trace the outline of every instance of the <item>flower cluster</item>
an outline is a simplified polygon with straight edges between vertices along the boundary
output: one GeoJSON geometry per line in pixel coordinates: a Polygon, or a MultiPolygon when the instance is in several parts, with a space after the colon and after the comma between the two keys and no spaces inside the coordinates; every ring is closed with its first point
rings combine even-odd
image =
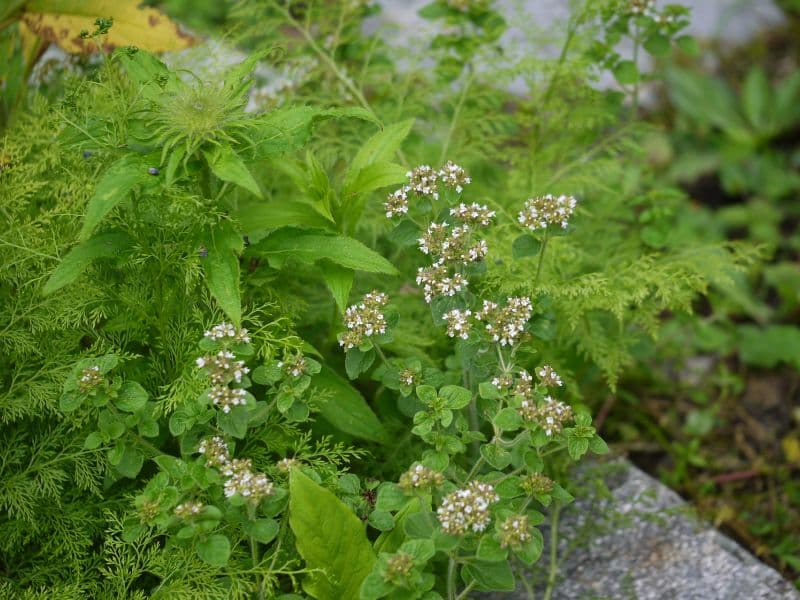
{"type": "Polygon", "coordinates": [[[392,218],[397,215],[403,215],[407,214],[409,209],[408,198],[408,188],[401,188],[389,194],[385,203],[384,204],[385,214],[387,218],[392,218]]]}
{"type": "Polygon", "coordinates": [[[287,376],[296,377],[294,378],[300,377],[306,373],[308,369],[308,364],[305,357],[300,353],[298,353],[293,356],[277,363],[278,368],[282,369],[287,376]]]}
{"type": "Polygon", "coordinates": [[[246,404],[246,399],[247,393],[245,389],[239,388],[233,388],[223,385],[214,385],[208,393],[213,404],[220,407],[225,414],[229,413],[233,407],[246,404]]]}
{"type": "Polygon", "coordinates": [[[563,228],[567,228],[568,220],[573,213],[577,203],[574,197],[565,195],[555,196],[549,194],[544,196],[526,200],[523,210],[518,214],[518,221],[524,226],[532,230],[543,229],[556,224],[563,228]]]}
{"type": "Polygon", "coordinates": [[[426,231],[418,241],[420,250],[425,254],[439,255],[450,246],[451,242],[459,240],[456,232],[451,241],[447,222],[437,223],[434,222],[429,225],[426,231]]]}
{"type": "Polygon", "coordinates": [[[515,396],[529,397],[533,391],[533,378],[527,371],[521,370],[513,392],[515,396]]]}
{"type": "Polygon", "coordinates": [[[80,392],[85,394],[90,392],[95,389],[103,383],[104,379],[99,366],[95,365],[84,369],[81,372],[81,376],[79,380],[79,388],[80,392]]]}
{"type": "Polygon", "coordinates": [[[447,268],[442,261],[438,261],[429,267],[420,267],[417,272],[416,283],[423,286],[423,292],[426,303],[430,303],[434,297],[443,296],[447,296],[451,297],[465,288],[469,282],[459,273],[454,273],[451,277],[447,268]]]}
{"type": "Polygon", "coordinates": [[[298,467],[300,463],[297,459],[288,457],[280,460],[276,462],[276,467],[280,472],[287,473],[292,469],[290,468],[298,467]]]}
{"type": "Polygon", "coordinates": [[[439,198],[437,183],[439,173],[428,165],[421,165],[406,173],[406,175],[409,179],[409,183],[404,189],[415,192],[419,195],[430,196],[435,200],[439,198]]]}
{"type": "Polygon", "coordinates": [[[244,343],[250,343],[250,338],[247,329],[241,328],[243,329],[238,330],[231,324],[224,322],[222,322],[204,333],[205,338],[212,341],[232,341],[244,343]]]}
{"type": "Polygon", "coordinates": [[[548,365],[544,365],[536,372],[543,386],[549,387],[562,386],[563,383],[559,375],[554,371],[552,367],[548,365]]]}
{"type": "Polygon", "coordinates": [[[650,16],[655,12],[655,4],[654,0],[629,0],[627,9],[630,15],[641,16],[645,15],[650,16]]]}
{"type": "Polygon", "coordinates": [[[253,473],[250,459],[234,459],[222,467],[222,473],[229,478],[224,485],[224,495],[229,498],[238,494],[256,504],[265,497],[274,494],[273,483],[263,473],[253,473]]]}
{"type": "Polygon", "coordinates": [[[464,340],[469,339],[469,333],[471,328],[471,324],[468,320],[472,313],[469,309],[465,310],[454,309],[442,315],[447,324],[447,335],[450,337],[458,337],[464,340]]]}
{"type": "Polygon", "coordinates": [[[538,494],[548,494],[552,492],[554,488],[554,483],[552,479],[540,473],[533,473],[523,478],[521,482],[522,489],[529,495],[538,494]]]}
{"type": "Polygon", "coordinates": [[[523,400],[519,409],[520,415],[526,420],[534,423],[543,429],[547,437],[560,433],[564,424],[572,420],[573,414],[571,407],[563,402],[555,400],[551,396],[546,396],[542,402],[538,404],[530,400],[523,400]]]}
{"type": "Polygon", "coordinates": [[[500,524],[499,531],[500,544],[502,548],[510,547],[513,548],[518,548],[532,539],[529,519],[527,515],[512,515],[500,524]]]}
{"type": "Polygon", "coordinates": [[[227,350],[223,350],[214,355],[208,355],[200,357],[196,360],[197,367],[207,369],[211,382],[217,385],[224,385],[228,383],[232,380],[238,383],[241,382],[243,375],[249,373],[249,369],[245,365],[244,361],[237,361],[234,353],[227,350]]]}
{"type": "Polygon", "coordinates": [[[214,437],[202,440],[198,448],[198,453],[203,454],[205,458],[206,465],[210,467],[217,468],[226,465],[230,460],[230,455],[227,443],[219,435],[214,437]]]}
{"type": "Polygon", "coordinates": [[[451,161],[448,161],[440,170],[438,174],[441,181],[445,186],[455,189],[459,195],[463,190],[463,186],[471,183],[471,179],[465,170],[451,161]]]}
{"type": "Polygon", "coordinates": [[[364,296],[361,302],[346,309],[344,317],[344,323],[348,330],[339,336],[339,343],[346,351],[363,344],[366,338],[386,332],[386,321],[381,309],[385,307],[388,302],[388,298],[385,294],[373,291],[364,296]]]}
{"type": "Polygon", "coordinates": [[[408,491],[416,489],[427,489],[441,485],[444,481],[443,474],[420,464],[416,464],[400,476],[399,483],[400,487],[408,491]]]}
{"type": "Polygon", "coordinates": [[[499,375],[494,377],[491,382],[497,389],[501,391],[506,390],[511,388],[514,382],[513,376],[509,373],[503,373],[499,375]]]}
{"type": "Polygon", "coordinates": [[[463,222],[474,225],[488,226],[496,215],[495,211],[489,209],[486,205],[482,205],[475,203],[469,205],[462,203],[456,207],[450,209],[450,215],[463,222]]]}
{"type": "Polygon", "coordinates": [[[495,302],[484,300],[482,309],[476,313],[475,317],[485,323],[485,328],[494,342],[499,342],[501,346],[512,345],[517,341],[523,332],[524,328],[532,313],[532,305],[529,297],[508,297],[506,306],[501,307],[495,302]]]}
{"type": "Polygon", "coordinates": [[[397,585],[404,585],[409,575],[414,567],[414,560],[412,556],[404,552],[399,552],[387,558],[386,569],[384,576],[385,581],[393,583],[397,585]]]}
{"type": "Polygon", "coordinates": [[[411,386],[417,384],[417,374],[413,369],[407,368],[401,371],[399,375],[399,379],[400,383],[406,385],[411,386]]]}
{"type": "Polygon", "coordinates": [[[445,533],[460,535],[470,532],[483,532],[490,523],[489,507],[492,503],[499,502],[499,498],[492,485],[472,480],[465,488],[457,490],[444,497],[442,504],[437,511],[437,516],[445,533]]]}
{"type": "Polygon", "coordinates": [[[439,184],[454,189],[459,194],[463,192],[464,186],[471,183],[471,178],[463,168],[449,160],[439,171],[428,165],[421,165],[407,172],[408,184],[390,193],[384,204],[384,210],[387,218],[392,218],[399,215],[406,215],[409,210],[409,193],[413,193],[419,196],[424,196],[435,200],[439,200],[439,184]]]}
{"type": "Polygon", "coordinates": [[[178,505],[174,510],[174,515],[183,520],[187,520],[201,513],[204,506],[202,503],[194,501],[188,501],[178,505]]]}

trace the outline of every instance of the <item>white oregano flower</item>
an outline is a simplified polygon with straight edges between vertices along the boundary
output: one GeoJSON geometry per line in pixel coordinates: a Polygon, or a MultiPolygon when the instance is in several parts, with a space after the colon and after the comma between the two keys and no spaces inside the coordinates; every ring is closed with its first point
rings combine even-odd
{"type": "Polygon", "coordinates": [[[566,228],[578,201],[574,197],[563,195],[557,196],[549,195],[528,199],[525,203],[523,210],[518,214],[518,221],[524,226],[532,230],[545,229],[552,225],[558,225],[562,228],[566,228]]]}

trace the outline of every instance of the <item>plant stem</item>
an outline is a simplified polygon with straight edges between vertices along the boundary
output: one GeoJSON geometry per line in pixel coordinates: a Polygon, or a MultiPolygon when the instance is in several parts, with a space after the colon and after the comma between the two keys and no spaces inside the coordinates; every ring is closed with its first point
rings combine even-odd
{"type": "Polygon", "coordinates": [[[447,580],[447,594],[448,600],[457,600],[456,579],[456,570],[457,564],[453,556],[450,556],[448,565],[447,580]]]}
{"type": "Polygon", "coordinates": [[[550,561],[548,575],[547,585],[544,596],[544,600],[550,600],[555,587],[555,584],[558,571],[557,553],[558,541],[558,525],[560,506],[555,506],[551,512],[550,535],[550,561]]]}
{"type": "MultiPolygon", "coordinates": [[[[251,535],[249,539],[253,569],[255,572],[258,568],[259,563],[258,554],[258,549],[257,542],[253,536],[251,535]]],[[[253,523],[256,521],[256,506],[249,502],[247,507],[248,519],[253,523]]],[[[264,580],[262,579],[258,586],[258,600],[265,600],[264,589],[264,580]]]]}
{"type": "Polygon", "coordinates": [[[536,274],[534,284],[534,288],[538,287],[541,272],[545,253],[549,239],[548,232],[545,230],[542,246],[540,250],[536,274]]]}
{"type": "Polygon", "coordinates": [[[464,598],[467,598],[468,593],[472,590],[475,585],[475,581],[471,581],[466,587],[457,597],[456,600],[460,600],[464,598]]]}

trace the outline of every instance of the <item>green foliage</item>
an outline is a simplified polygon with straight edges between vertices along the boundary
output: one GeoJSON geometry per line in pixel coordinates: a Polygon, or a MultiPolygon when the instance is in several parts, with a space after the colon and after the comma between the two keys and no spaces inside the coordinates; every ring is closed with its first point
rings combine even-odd
{"type": "MultiPolygon", "coordinates": [[[[543,550],[542,515],[572,501],[567,468],[586,455],[609,452],[580,399],[613,389],[645,339],[655,339],[666,311],[689,311],[698,293],[731,287],[758,252],[746,244],[699,244],[683,227],[684,195],[655,181],[641,149],[643,135],[615,94],[599,92],[588,84],[598,69],[627,70],[634,99],[636,74],[612,59],[621,22],[651,54],[662,55],[684,24],[681,16],[665,35],[653,22],[613,16],[610,2],[584,4],[571,18],[561,58],[502,66],[491,55],[507,20],[487,2],[473,2],[463,12],[444,2],[431,2],[421,15],[454,26],[422,47],[435,66],[402,71],[383,41],[360,34],[368,9],[351,3],[247,1],[236,6],[250,48],[286,44],[285,57],[258,50],[225,74],[207,81],[171,68],[143,50],[124,47],[105,59],[96,72],[66,83],[58,103],[36,99],[2,144],[2,302],[0,417],[7,425],[0,439],[0,473],[8,483],[0,495],[0,561],[16,568],[0,585],[20,597],[42,588],[62,597],[289,598],[302,591],[315,598],[451,598],[477,590],[512,590],[517,567],[534,564],[543,550]],[[251,73],[259,64],[306,60],[317,60],[295,87],[249,112],[251,73]],[[551,193],[577,196],[575,213],[542,227],[519,217],[526,203],[551,193]],[[511,98],[504,85],[523,71],[533,73],[526,98],[511,98]],[[607,61],[591,58],[602,35],[607,61]],[[469,216],[473,201],[486,218],[469,216]]],[[[754,94],[749,111],[764,111],[754,94]]]]}

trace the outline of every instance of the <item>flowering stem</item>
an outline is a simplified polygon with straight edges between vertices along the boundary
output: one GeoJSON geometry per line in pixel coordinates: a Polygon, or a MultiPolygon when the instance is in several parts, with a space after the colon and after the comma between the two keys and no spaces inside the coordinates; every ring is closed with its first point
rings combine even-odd
{"type": "Polygon", "coordinates": [[[550,534],[550,563],[549,567],[547,585],[544,596],[544,600],[550,600],[554,591],[558,569],[557,558],[558,534],[558,524],[560,507],[555,505],[551,513],[550,534]]]}
{"type": "Polygon", "coordinates": [[[386,364],[387,362],[387,358],[383,352],[378,345],[373,343],[373,347],[378,355],[382,362],[386,364]]]}
{"type": "Polygon", "coordinates": [[[451,140],[457,125],[460,114],[466,99],[467,95],[472,83],[474,76],[470,65],[468,65],[469,72],[457,104],[455,108],[449,129],[443,145],[439,161],[440,163],[444,163],[448,153],[451,140]]]}
{"type": "Polygon", "coordinates": [[[549,238],[548,232],[545,231],[542,245],[540,249],[536,275],[534,283],[534,287],[537,287],[539,282],[543,261],[549,238]]]}
{"type": "Polygon", "coordinates": [[[467,598],[470,591],[474,588],[475,584],[475,581],[471,581],[466,587],[457,597],[456,600],[460,600],[463,598],[467,598]]]}

